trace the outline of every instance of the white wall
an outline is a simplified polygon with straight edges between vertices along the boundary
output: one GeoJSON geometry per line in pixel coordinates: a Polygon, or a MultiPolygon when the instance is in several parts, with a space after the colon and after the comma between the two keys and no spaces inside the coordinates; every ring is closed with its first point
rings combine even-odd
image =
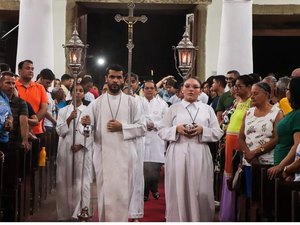
{"type": "Polygon", "coordinates": [[[221,20],[222,6],[222,0],[212,0],[212,4],[208,5],[207,18],[206,44],[206,66],[205,79],[213,75],[216,75],[217,71],[217,67],[218,51],[219,47],[220,29],[221,20]]]}
{"type": "Polygon", "coordinates": [[[300,1],[298,0],[253,0],[253,4],[262,5],[288,5],[293,4],[300,5],[300,1]]]}
{"type": "Polygon", "coordinates": [[[68,0],[54,0],[53,3],[53,11],[54,41],[54,71],[53,71],[56,77],[56,78],[60,78],[65,72],[65,52],[63,46],[62,48],[62,44],[65,44],[66,26],[66,1],[68,0]]]}
{"type": "MultiPolygon", "coordinates": [[[[220,28],[221,21],[222,5],[223,0],[212,0],[212,4],[208,6],[207,19],[206,43],[206,73],[205,75],[206,79],[212,75],[215,75],[217,70],[217,63],[219,46],[220,28]]],[[[262,5],[289,5],[293,4],[300,5],[300,0],[253,0],[253,4],[262,5]]]]}

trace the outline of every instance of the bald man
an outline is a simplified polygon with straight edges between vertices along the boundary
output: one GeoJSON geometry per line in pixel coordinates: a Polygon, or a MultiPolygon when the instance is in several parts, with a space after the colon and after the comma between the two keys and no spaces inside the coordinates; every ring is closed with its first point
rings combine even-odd
{"type": "MultiPolygon", "coordinates": [[[[290,105],[288,100],[287,97],[282,98],[279,102],[279,108],[281,108],[284,113],[285,116],[290,112],[293,110],[290,105]]],[[[292,71],[291,75],[292,79],[294,77],[300,77],[300,68],[297,68],[292,71]]]]}
{"type": "Polygon", "coordinates": [[[295,68],[297,69],[294,69],[291,75],[291,77],[300,77],[300,68],[295,68]]]}

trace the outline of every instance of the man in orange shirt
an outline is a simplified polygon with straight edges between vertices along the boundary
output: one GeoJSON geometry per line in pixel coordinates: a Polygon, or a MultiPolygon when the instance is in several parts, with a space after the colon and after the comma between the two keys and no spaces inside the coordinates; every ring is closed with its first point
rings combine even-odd
{"type": "Polygon", "coordinates": [[[33,62],[30,60],[23,60],[25,61],[21,61],[18,65],[19,78],[16,82],[16,87],[18,91],[19,95],[19,97],[28,102],[31,104],[37,116],[40,124],[32,128],[33,133],[38,136],[44,132],[42,121],[44,118],[47,111],[48,104],[48,100],[46,92],[43,86],[42,85],[32,81],[34,68],[33,66],[33,62]]]}

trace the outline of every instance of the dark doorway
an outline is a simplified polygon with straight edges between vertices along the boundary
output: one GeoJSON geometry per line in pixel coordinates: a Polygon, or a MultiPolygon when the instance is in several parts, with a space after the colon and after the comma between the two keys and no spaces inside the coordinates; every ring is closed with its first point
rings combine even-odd
{"type": "Polygon", "coordinates": [[[300,67],[300,58],[298,53],[300,52],[300,14],[294,14],[290,15],[253,15],[253,50],[254,72],[261,74],[263,77],[270,73],[274,73],[277,78],[284,76],[290,76],[291,73],[295,68],[300,67]]]}
{"type": "MultiPolygon", "coordinates": [[[[134,41],[133,58],[132,71],[140,76],[140,81],[151,79],[157,82],[166,75],[171,74],[177,77],[177,72],[174,65],[174,60],[172,46],[177,44],[182,39],[182,35],[184,31],[185,21],[185,11],[179,14],[171,15],[166,14],[162,15],[152,15],[147,12],[148,21],[145,23],[137,22],[134,27],[133,43],[134,41]],[[151,76],[151,70],[153,70],[153,76],[151,76]]],[[[96,83],[102,83],[104,79],[105,66],[101,67],[96,63],[99,56],[105,57],[107,63],[118,63],[124,66],[127,71],[128,50],[126,46],[128,41],[127,36],[127,24],[124,22],[116,22],[114,17],[117,13],[110,13],[102,14],[90,13],[87,18],[87,42],[90,46],[88,50],[87,72],[93,75],[96,83]]],[[[135,15],[142,15],[137,13],[135,15]]]]}
{"type": "Polygon", "coordinates": [[[299,54],[300,50],[300,36],[290,36],[286,37],[282,36],[259,36],[257,37],[253,37],[253,52],[254,68],[254,72],[258,73],[264,77],[269,73],[274,73],[277,78],[284,76],[290,76],[291,73],[295,68],[300,67],[300,58],[299,54]]]}
{"type": "Polygon", "coordinates": [[[1,21],[0,22],[0,39],[1,37],[0,44],[0,63],[8,63],[11,68],[13,72],[15,70],[16,62],[17,47],[18,33],[18,28],[15,28],[18,24],[17,22],[1,21]],[[13,30],[14,27],[15,29],[13,30]]]}

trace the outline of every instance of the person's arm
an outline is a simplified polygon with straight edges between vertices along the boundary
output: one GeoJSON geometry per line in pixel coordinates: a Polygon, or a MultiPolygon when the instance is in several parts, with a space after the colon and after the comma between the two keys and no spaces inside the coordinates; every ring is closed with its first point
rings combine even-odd
{"type": "Polygon", "coordinates": [[[45,115],[45,119],[46,118],[50,121],[51,121],[54,126],[56,125],[56,119],[51,115],[52,114],[47,111],[45,115]]]}
{"type": "Polygon", "coordinates": [[[76,118],[77,116],[77,111],[75,110],[73,110],[70,115],[67,119],[66,121],[68,126],[69,127],[72,120],[76,118]]]}
{"type": "Polygon", "coordinates": [[[299,131],[293,134],[294,143],[286,157],[276,166],[269,168],[268,171],[269,178],[272,179],[276,177],[277,175],[278,174],[283,171],[284,167],[287,166],[293,162],[295,157],[296,151],[297,148],[300,142],[300,131],[299,131]]]}
{"type": "Polygon", "coordinates": [[[37,117],[39,121],[40,121],[45,118],[45,117],[47,110],[48,104],[46,103],[41,103],[40,108],[36,114],[37,117]]]}
{"type": "Polygon", "coordinates": [[[262,145],[259,147],[258,148],[246,153],[245,156],[245,157],[248,162],[249,159],[249,162],[254,158],[272,151],[277,143],[278,138],[277,131],[277,127],[276,129],[278,122],[283,118],[283,114],[280,110],[277,115],[273,124],[273,135],[269,142],[268,142],[263,145],[262,145]]]}
{"type": "Polygon", "coordinates": [[[28,102],[26,102],[28,111],[28,120],[27,118],[29,126],[33,127],[38,125],[39,123],[38,119],[30,103],[28,102]]]}
{"type": "Polygon", "coordinates": [[[162,79],[158,82],[156,83],[156,87],[159,88],[162,86],[163,82],[169,79],[174,79],[174,76],[170,75],[168,76],[167,76],[162,79]]]}
{"type": "Polygon", "coordinates": [[[38,118],[39,122],[40,121],[45,118],[46,113],[48,108],[48,97],[44,87],[42,85],[40,91],[41,97],[41,101],[40,106],[38,112],[36,112],[36,114],[38,118]]]}
{"type": "Polygon", "coordinates": [[[28,124],[32,127],[37,126],[39,123],[38,117],[34,114],[33,113],[30,117],[29,119],[28,117],[28,124]]]}
{"type": "Polygon", "coordinates": [[[222,113],[223,115],[223,111],[217,111],[217,117],[219,124],[221,124],[223,120],[222,113]]]}
{"type": "Polygon", "coordinates": [[[217,114],[217,118],[220,125],[221,124],[223,120],[223,116],[222,115],[225,110],[224,103],[224,94],[222,94],[219,99],[217,105],[216,110],[217,114]]]}
{"type": "MultiPolygon", "coordinates": [[[[250,152],[250,150],[247,145],[245,141],[246,137],[244,131],[245,133],[245,126],[246,114],[248,113],[246,113],[243,119],[242,126],[241,126],[238,138],[238,141],[240,148],[245,155],[246,158],[246,154],[250,152]]],[[[251,160],[249,159],[251,162],[252,158],[251,157],[251,160]]],[[[248,159],[247,160],[248,162],[248,159]]]]}
{"type": "Polygon", "coordinates": [[[278,122],[282,119],[283,119],[283,115],[282,111],[279,111],[277,115],[273,124],[273,135],[269,142],[268,142],[260,147],[259,149],[256,149],[256,156],[259,156],[267,153],[273,150],[276,145],[278,140],[277,127],[278,122]],[[263,147],[263,152],[262,150],[263,147]]]}
{"type": "Polygon", "coordinates": [[[300,158],[294,161],[294,162],[287,166],[286,165],[283,173],[283,176],[284,178],[295,173],[296,173],[300,172],[300,158]]]}
{"type": "Polygon", "coordinates": [[[26,152],[30,149],[30,145],[28,141],[29,127],[28,120],[28,116],[24,115],[20,115],[19,118],[20,126],[20,130],[22,141],[22,145],[24,148],[25,152],[26,152]]]}

